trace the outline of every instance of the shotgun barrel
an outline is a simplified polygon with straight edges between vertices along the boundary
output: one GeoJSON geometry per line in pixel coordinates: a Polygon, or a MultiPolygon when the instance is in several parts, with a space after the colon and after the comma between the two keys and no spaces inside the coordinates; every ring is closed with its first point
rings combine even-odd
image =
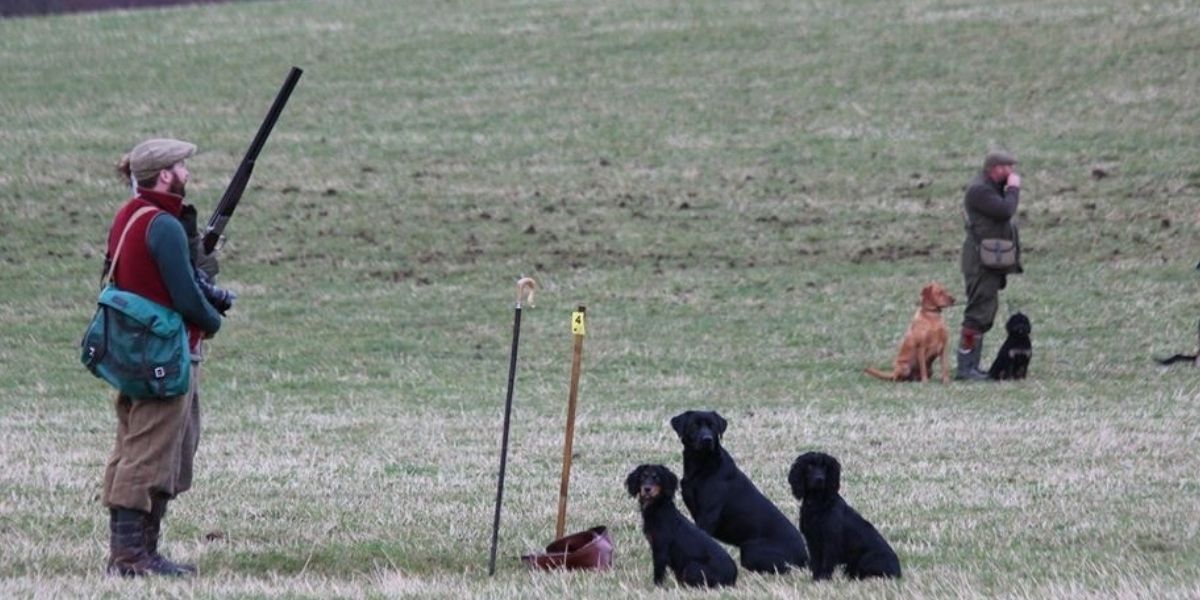
{"type": "Polygon", "coordinates": [[[303,72],[300,68],[292,67],[283,85],[277,94],[266,116],[210,219],[204,232],[203,243],[204,253],[209,254],[214,250],[223,232],[241,199],[253,171],[256,160],[298,81],[303,72]]]}

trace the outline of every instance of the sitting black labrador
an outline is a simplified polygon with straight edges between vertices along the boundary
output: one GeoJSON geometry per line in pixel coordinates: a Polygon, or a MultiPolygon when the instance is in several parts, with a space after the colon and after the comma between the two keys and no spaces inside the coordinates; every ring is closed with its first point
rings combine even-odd
{"type": "Polygon", "coordinates": [[[663,465],[644,465],[638,466],[626,479],[626,487],[630,495],[638,498],[643,518],[643,532],[650,544],[653,562],[654,583],[661,586],[668,566],[681,585],[714,587],[735,585],[738,570],[732,558],[717,542],[690,522],[677,510],[673,499],[678,483],[676,476],[663,465]]]}
{"type": "Polygon", "coordinates": [[[797,529],[772,502],[767,499],[737,466],[731,456],[721,445],[721,437],[728,423],[716,412],[688,411],[674,417],[670,422],[683,444],[683,464],[682,497],[697,526],[720,541],[740,547],[740,564],[750,571],[767,573],[786,572],[792,567],[805,567],[808,559],[803,538],[797,529]]]}
{"type": "Polygon", "coordinates": [[[873,525],[847,504],[839,494],[841,466],[833,456],[818,452],[809,452],[799,456],[790,469],[788,479],[794,496],[802,502],[800,514],[800,527],[809,545],[811,570],[815,580],[831,578],[836,567],[844,564],[846,576],[855,579],[874,577],[901,577],[900,562],[895,552],[873,525]]]}
{"type": "Polygon", "coordinates": [[[1024,314],[1017,312],[1010,317],[1005,326],[1008,335],[988,372],[990,378],[995,380],[1018,379],[1025,379],[1030,361],[1032,357],[1032,346],[1030,337],[1031,329],[1031,322],[1024,314]]]}

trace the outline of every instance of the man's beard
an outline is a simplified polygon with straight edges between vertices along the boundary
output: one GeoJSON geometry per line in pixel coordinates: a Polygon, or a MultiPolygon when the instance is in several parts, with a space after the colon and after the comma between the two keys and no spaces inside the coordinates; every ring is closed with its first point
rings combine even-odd
{"type": "Polygon", "coordinates": [[[186,186],[184,182],[178,178],[174,178],[169,185],[167,191],[172,194],[182,197],[186,197],[186,186]]]}

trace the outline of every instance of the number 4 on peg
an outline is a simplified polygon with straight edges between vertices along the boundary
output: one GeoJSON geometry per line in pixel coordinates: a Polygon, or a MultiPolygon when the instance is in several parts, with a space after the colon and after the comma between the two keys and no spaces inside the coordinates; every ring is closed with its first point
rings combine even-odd
{"type": "Polygon", "coordinates": [[[581,306],[576,311],[572,313],[571,324],[572,334],[582,336],[586,335],[585,308],[581,306]]]}

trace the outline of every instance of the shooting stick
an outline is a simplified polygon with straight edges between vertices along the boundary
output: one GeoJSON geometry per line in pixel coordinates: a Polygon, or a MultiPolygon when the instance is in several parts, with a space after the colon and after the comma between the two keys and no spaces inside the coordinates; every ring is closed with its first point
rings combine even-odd
{"type": "Polygon", "coordinates": [[[515,376],[522,307],[523,300],[527,297],[531,307],[536,283],[532,278],[522,277],[517,282],[517,297],[515,307],[512,340],[503,425],[502,446],[495,507],[489,566],[489,576],[494,575],[503,491],[508,449],[512,401],[515,376]]]}

